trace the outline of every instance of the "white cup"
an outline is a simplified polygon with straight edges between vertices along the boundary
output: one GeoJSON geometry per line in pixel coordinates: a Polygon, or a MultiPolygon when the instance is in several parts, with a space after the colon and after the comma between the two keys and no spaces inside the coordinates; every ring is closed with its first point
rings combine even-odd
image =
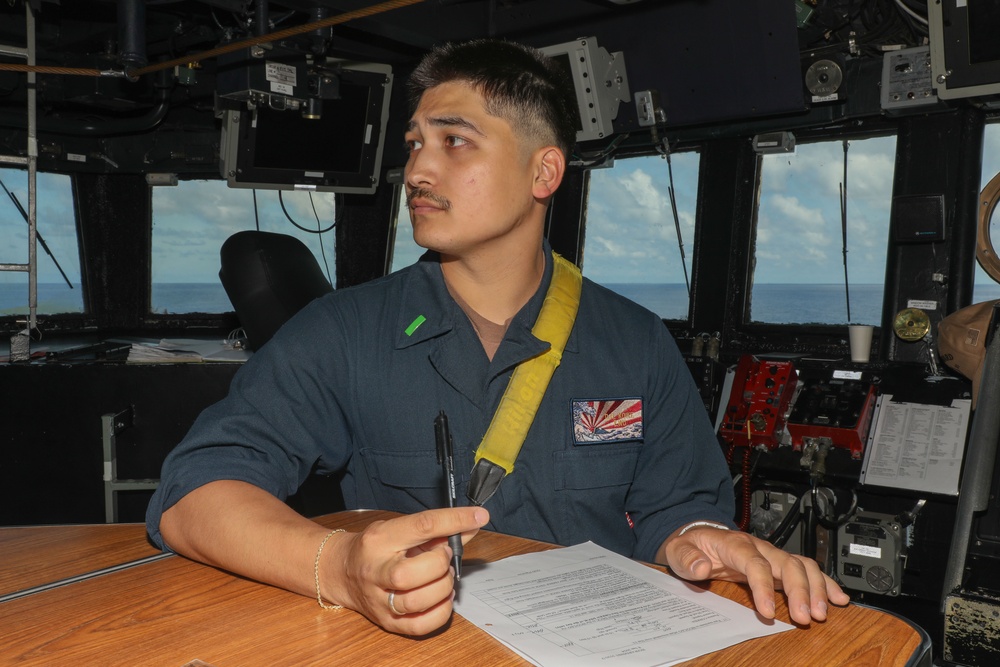
{"type": "Polygon", "coordinates": [[[848,325],[851,360],[854,362],[868,362],[870,358],[871,345],[874,327],[870,325],[848,325]]]}

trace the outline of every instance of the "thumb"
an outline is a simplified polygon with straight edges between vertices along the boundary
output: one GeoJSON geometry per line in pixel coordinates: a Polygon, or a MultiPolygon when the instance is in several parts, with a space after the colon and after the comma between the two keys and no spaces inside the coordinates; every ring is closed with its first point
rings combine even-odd
{"type": "Polygon", "coordinates": [[[692,581],[699,581],[707,579],[711,576],[712,570],[711,560],[708,555],[694,545],[691,541],[679,539],[677,544],[672,545],[672,549],[668,548],[668,566],[673,573],[682,578],[692,581]]]}

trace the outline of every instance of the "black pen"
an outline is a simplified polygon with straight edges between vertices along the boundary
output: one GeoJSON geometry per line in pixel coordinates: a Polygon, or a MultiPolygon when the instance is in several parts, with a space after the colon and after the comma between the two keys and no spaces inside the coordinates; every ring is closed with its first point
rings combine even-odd
{"type": "MultiPolygon", "coordinates": [[[[448,418],[442,409],[434,421],[437,455],[438,461],[443,467],[446,489],[446,494],[449,508],[455,508],[457,496],[454,475],[453,444],[448,425],[448,418]]],[[[463,552],[463,545],[459,534],[449,536],[448,541],[453,553],[452,559],[456,582],[461,579],[461,567],[463,552]]]]}

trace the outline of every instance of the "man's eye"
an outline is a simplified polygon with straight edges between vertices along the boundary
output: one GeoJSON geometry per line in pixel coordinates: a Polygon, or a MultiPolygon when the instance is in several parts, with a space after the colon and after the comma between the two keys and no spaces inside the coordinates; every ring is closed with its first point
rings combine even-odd
{"type": "Polygon", "coordinates": [[[446,138],[446,144],[450,147],[455,147],[463,145],[468,143],[466,139],[458,136],[451,135],[446,138]]]}
{"type": "Polygon", "coordinates": [[[407,150],[411,152],[419,149],[422,147],[422,143],[420,141],[413,139],[414,140],[409,140],[405,141],[407,150]]]}

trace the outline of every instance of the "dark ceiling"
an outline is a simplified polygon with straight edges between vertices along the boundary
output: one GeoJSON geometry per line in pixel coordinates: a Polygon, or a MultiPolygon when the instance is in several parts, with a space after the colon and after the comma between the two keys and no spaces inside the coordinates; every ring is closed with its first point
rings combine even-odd
{"type": "MultiPolygon", "coordinates": [[[[435,43],[491,35],[519,39],[548,31],[593,25],[610,16],[657,4],[649,0],[470,0],[440,0],[371,2],[358,0],[217,0],[134,0],[144,14],[142,39],[150,63],[199,53],[225,43],[360,11],[372,11],[371,15],[354,18],[329,29],[323,49],[326,55],[367,59],[391,63],[411,59],[428,50],[435,43]],[[260,20],[260,7],[266,8],[266,22],[260,20]]],[[[117,54],[123,35],[118,15],[119,3],[114,0],[29,0],[36,10],[39,63],[75,67],[92,65],[94,60],[117,54]]],[[[24,44],[23,0],[6,0],[0,4],[0,40],[5,44],[24,44]]]]}
{"type": "MultiPolygon", "coordinates": [[[[196,139],[196,135],[218,132],[216,73],[218,51],[253,41],[272,41],[276,47],[309,54],[389,64],[400,78],[433,44],[485,36],[503,37],[542,47],[594,35],[607,50],[624,52],[632,90],[657,89],[664,102],[668,126],[709,125],[732,119],[780,117],[807,111],[802,92],[801,59],[808,53],[880,61],[882,44],[915,45],[921,38],[921,24],[907,15],[926,11],[925,0],[613,0],[395,0],[381,3],[359,0],[21,0],[0,0],[0,46],[25,46],[25,2],[34,9],[37,65],[51,69],[37,75],[39,133],[45,154],[66,154],[76,137],[104,140],[104,155],[115,149],[117,165],[141,158],[178,140],[155,140],[165,132],[183,133],[192,148],[186,164],[214,163],[212,138],[196,139]],[[339,21],[319,31],[302,28],[318,21],[339,21]],[[281,39],[259,40],[275,33],[287,33],[281,39]],[[802,9],[813,12],[804,22],[802,9]]],[[[17,151],[23,140],[28,82],[23,59],[0,51],[0,148],[17,151]]],[[[614,125],[634,123],[635,109],[626,108],[614,125]]]]}
{"type": "MultiPolygon", "coordinates": [[[[585,30],[611,16],[625,14],[654,3],[631,0],[393,0],[380,3],[357,0],[37,0],[0,0],[0,45],[18,47],[26,46],[25,2],[34,7],[37,66],[52,68],[77,68],[74,74],[52,69],[37,75],[39,129],[73,133],[67,119],[120,120],[122,133],[136,131],[130,121],[160,104],[164,88],[170,87],[170,111],[212,106],[215,59],[204,54],[268,34],[295,30],[320,20],[341,20],[358,12],[365,14],[323,29],[289,36],[278,42],[281,46],[305,53],[388,64],[404,70],[436,43],[490,35],[532,41],[553,30],[585,30]],[[171,67],[158,72],[150,71],[173,60],[194,63],[188,77],[171,67]],[[131,81],[121,75],[124,71],[142,73],[131,81]]],[[[0,54],[0,128],[21,126],[27,81],[23,71],[3,70],[4,64],[24,68],[24,59],[0,54]]]]}

